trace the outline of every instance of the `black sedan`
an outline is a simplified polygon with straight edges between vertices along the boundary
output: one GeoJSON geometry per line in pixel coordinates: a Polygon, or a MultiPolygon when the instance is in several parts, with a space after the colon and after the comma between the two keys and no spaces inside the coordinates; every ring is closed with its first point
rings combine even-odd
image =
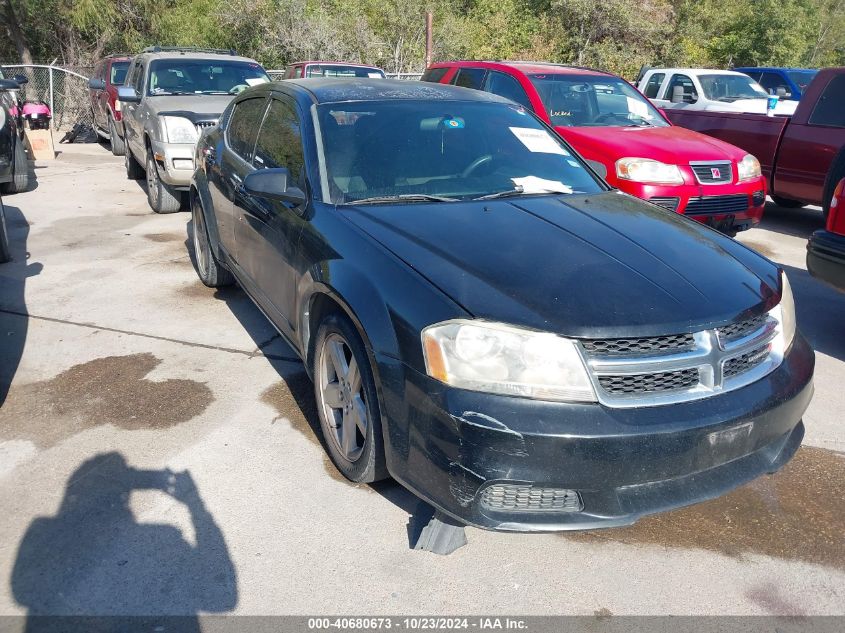
{"type": "MultiPolygon", "coordinates": [[[[13,193],[25,189],[28,182],[28,165],[25,150],[20,104],[16,93],[21,87],[17,81],[4,78],[0,71],[0,193],[13,193]]],[[[0,196],[0,264],[9,261],[10,254],[3,202],[0,196]]]]}
{"type": "Polygon", "coordinates": [[[380,80],[296,80],[267,84],[244,91],[199,141],[191,197],[197,273],[207,286],[239,283],[302,358],[314,382],[321,427],[333,462],[350,481],[370,482],[389,475],[445,513],[466,524],[511,531],[576,529],[630,524],[643,515],[714,497],[786,463],[799,447],[804,431],[801,419],[812,395],[813,352],[796,328],[792,295],[784,271],[746,247],[705,227],[610,188],[552,131],[524,107],[489,94],[450,86],[380,80]]]}

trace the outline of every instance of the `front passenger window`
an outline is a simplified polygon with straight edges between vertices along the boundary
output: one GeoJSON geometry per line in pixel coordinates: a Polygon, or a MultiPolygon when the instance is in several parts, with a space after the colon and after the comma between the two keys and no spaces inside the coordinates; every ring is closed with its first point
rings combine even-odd
{"type": "Polygon", "coordinates": [[[695,86],[690,78],[685,75],[674,75],[669,85],[665,99],[669,100],[673,103],[688,103],[692,104],[697,102],[698,96],[695,86]]]}
{"type": "Polygon", "coordinates": [[[273,99],[258,136],[254,154],[253,163],[256,168],[287,168],[290,176],[290,183],[304,190],[305,186],[304,159],[299,118],[296,113],[294,104],[285,103],[277,99],[273,99]]]}

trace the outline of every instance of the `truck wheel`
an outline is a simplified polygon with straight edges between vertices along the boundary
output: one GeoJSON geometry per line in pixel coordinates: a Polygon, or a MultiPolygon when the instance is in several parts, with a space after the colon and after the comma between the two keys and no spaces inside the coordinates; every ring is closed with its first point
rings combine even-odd
{"type": "Polygon", "coordinates": [[[215,256],[210,241],[210,235],[208,231],[201,202],[197,194],[191,204],[194,259],[196,271],[202,283],[208,287],[215,288],[231,285],[234,281],[232,273],[221,265],[215,256]]]}
{"type": "Polygon", "coordinates": [[[775,204],[783,208],[791,209],[805,206],[804,203],[786,198],[778,196],[772,195],[772,198],[775,204]]]}
{"type": "Polygon", "coordinates": [[[181,195],[179,191],[174,190],[168,185],[161,181],[156,163],[152,152],[148,151],[147,155],[146,170],[147,193],[150,206],[155,212],[161,214],[178,212],[181,208],[181,195]]]}
{"type": "Polygon", "coordinates": [[[143,168],[134,157],[130,148],[126,147],[124,155],[127,178],[131,180],[141,180],[144,176],[144,170],[143,168]]]}
{"type": "Polygon", "coordinates": [[[112,118],[110,116],[108,120],[109,124],[109,137],[112,154],[116,156],[123,156],[125,153],[125,144],[123,139],[118,135],[116,127],[112,118]]]}
{"type": "Polygon", "coordinates": [[[28,189],[30,182],[29,167],[27,155],[22,140],[16,139],[14,154],[13,177],[11,181],[2,185],[4,193],[10,194],[23,192],[28,189]]]}
{"type": "Polygon", "coordinates": [[[329,455],[338,470],[348,479],[357,483],[368,483],[387,478],[380,413],[374,376],[363,344],[352,322],[343,315],[334,313],[327,316],[318,327],[312,362],[316,401],[321,428],[329,455]]]}
{"type": "Polygon", "coordinates": [[[11,260],[11,256],[8,239],[8,235],[5,217],[5,211],[2,199],[0,197],[0,264],[7,262],[11,260]]]}
{"type": "Polygon", "coordinates": [[[832,167],[826,178],[823,196],[823,203],[822,205],[825,222],[828,218],[832,197],[836,186],[845,175],[845,152],[840,151],[840,154],[834,162],[832,167]]]}

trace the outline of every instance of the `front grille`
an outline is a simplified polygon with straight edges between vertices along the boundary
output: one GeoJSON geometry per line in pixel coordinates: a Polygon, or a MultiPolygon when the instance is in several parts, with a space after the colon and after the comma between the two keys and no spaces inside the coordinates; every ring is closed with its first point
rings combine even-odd
{"type": "Polygon", "coordinates": [[[747,211],[749,207],[749,196],[742,194],[737,195],[709,196],[694,198],[690,199],[684,211],[685,215],[696,215],[738,213],[747,211]]]}
{"type": "Polygon", "coordinates": [[[676,197],[653,197],[648,200],[654,204],[673,212],[676,212],[680,202],[680,198],[676,197]]]}
{"type": "Polygon", "coordinates": [[[614,395],[626,395],[673,391],[691,388],[699,383],[699,373],[697,369],[686,369],[677,371],[629,375],[616,375],[600,376],[598,380],[602,388],[608,393],[614,395]]]}
{"type": "Polygon", "coordinates": [[[700,184],[720,184],[731,183],[733,179],[732,168],[730,162],[709,162],[707,163],[701,162],[699,163],[691,163],[690,166],[700,184]]]}
{"type": "Polygon", "coordinates": [[[576,491],[567,489],[536,487],[529,484],[493,484],[483,490],[481,497],[481,505],[489,510],[500,511],[530,511],[577,512],[583,509],[582,500],[576,491]]]}
{"type": "Polygon", "coordinates": [[[730,378],[746,372],[761,364],[767,358],[771,346],[767,345],[746,353],[725,362],[723,371],[725,378],[730,378]]]}
{"type": "Polygon", "coordinates": [[[763,326],[769,317],[765,314],[758,316],[728,325],[718,329],[719,335],[722,340],[728,342],[742,338],[754,332],[763,326]]]}
{"type": "Polygon", "coordinates": [[[680,334],[675,335],[641,338],[599,339],[586,340],[582,342],[582,346],[589,354],[596,355],[619,356],[631,355],[654,354],[675,353],[692,349],[694,345],[694,338],[692,334],[680,334]]]}

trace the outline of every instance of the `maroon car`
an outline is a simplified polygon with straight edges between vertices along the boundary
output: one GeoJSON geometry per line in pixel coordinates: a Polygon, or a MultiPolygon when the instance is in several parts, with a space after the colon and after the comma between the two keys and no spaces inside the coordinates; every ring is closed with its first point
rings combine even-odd
{"type": "Polygon", "coordinates": [[[759,159],[764,173],[769,181],[769,191],[776,202],[784,207],[798,207],[806,204],[822,206],[827,217],[836,186],[845,174],[845,73],[845,67],[821,69],[808,87],[791,117],[733,113],[692,111],[681,109],[669,109],[664,113],[673,123],[723,140],[742,148],[759,159]]]}
{"type": "Polygon", "coordinates": [[[89,92],[92,114],[92,125],[99,135],[109,140],[113,154],[119,156],[124,155],[125,151],[124,139],[117,133],[116,126],[121,120],[120,103],[117,99],[117,88],[124,83],[128,70],[131,58],[125,55],[111,55],[99,61],[95,67],[94,73],[89,81],[89,92]]]}

